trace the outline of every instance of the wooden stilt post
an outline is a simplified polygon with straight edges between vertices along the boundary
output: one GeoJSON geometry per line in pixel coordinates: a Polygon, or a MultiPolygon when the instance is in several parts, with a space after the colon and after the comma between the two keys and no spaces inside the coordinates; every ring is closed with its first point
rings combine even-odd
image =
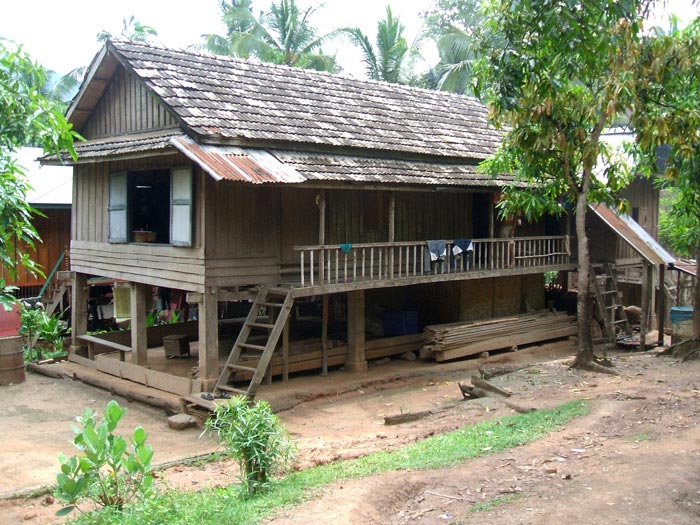
{"type": "Polygon", "coordinates": [[[132,363],[141,366],[146,366],[148,361],[147,356],[147,341],[146,322],[147,308],[146,304],[147,300],[147,295],[150,287],[140,283],[131,283],[130,303],[132,363]]]}
{"type": "Polygon", "coordinates": [[[198,326],[199,330],[199,377],[202,381],[202,388],[206,391],[213,389],[219,375],[218,344],[218,296],[216,288],[211,288],[207,287],[202,295],[202,299],[198,310],[199,322],[198,326]]]}
{"type": "Polygon", "coordinates": [[[289,382],[289,356],[290,334],[290,319],[288,318],[285,324],[283,331],[282,361],[282,370],[283,382],[289,382]]]}
{"type": "Polygon", "coordinates": [[[664,346],[664,335],[666,312],[666,304],[665,277],[665,265],[660,263],[658,274],[659,275],[658,282],[657,320],[658,332],[658,346],[664,346]]]}
{"type": "Polygon", "coordinates": [[[642,274],[642,298],[640,328],[640,351],[646,351],[646,337],[648,330],[650,309],[651,277],[650,264],[644,260],[642,274]]]}
{"type": "Polygon", "coordinates": [[[350,371],[357,372],[367,371],[367,363],[365,353],[365,299],[364,290],[347,292],[347,304],[348,317],[347,322],[348,344],[348,353],[346,366],[350,371]]]}
{"type": "MultiPolygon", "coordinates": [[[[389,243],[395,243],[395,192],[390,192],[389,211],[389,223],[388,225],[389,243]]],[[[394,269],[395,257],[394,248],[390,246],[389,258],[388,262],[389,266],[389,277],[393,279],[394,277],[394,269]]]]}
{"type": "Polygon", "coordinates": [[[328,319],[329,297],[327,294],[322,296],[322,330],[321,334],[322,354],[322,365],[321,376],[328,376],[328,319]]]}
{"type": "MultiPolygon", "coordinates": [[[[325,246],[325,227],[326,205],[326,194],[325,190],[321,190],[317,197],[316,201],[319,209],[319,246],[325,246]]],[[[319,280],[321,285],[325,284],[324,278],[325,264],[325,253],[323,248],[321,248],[318,261],[319,267],[319,280]]]]}
{"type": "Polygon", "coordinates": [[[86,335],[87,331],[88,309],[88,301],[89,295],[87,283],[87,275],[75,272],[72,275],[71,304],[71,327],[72,325],[70,355],[73,355],[82,346],[77,337],[82,335],[86,335]]]}

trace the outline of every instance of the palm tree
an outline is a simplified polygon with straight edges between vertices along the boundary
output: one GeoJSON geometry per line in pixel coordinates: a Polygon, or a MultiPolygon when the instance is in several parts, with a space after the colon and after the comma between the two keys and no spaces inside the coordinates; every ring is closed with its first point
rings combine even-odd
{"type": "MultiPolygon", "coordinates": [[[[47,81],[43,89],[43,93],[49,98],[67,105],[77,93],[87,71],[87,66],[81,66],[70,71],[65,75],[61,76],[52,71],[47,71],[47,81]]],[[[157,36],[157,32],[153,27],[143,24],[133,15],[122,18],[122,28],[119,36],[134,41],[143,42],[151,40],[157,36]]],[[[101,30],[96,37],[96,41],[102,43],[114,37],[108,30],[101,30]]]]}
{"type": "Polygon", "coordinates": [[[439,77],[437,89],[461,93],[472,93],[471,83],[473,76],[473,67],[476,57],[473,39],[473,35],[461,28],[451,25],[448,30],[437,42],[441,60],[435,69],[439,77]]]}
{"type": "MultiPolygon", "coordinates": [[[[347,35],[354,44],[360,48],[364,56],[364,61],[369,78],[394,83],[404,83],[402,68],[406,59],[409,55],[409,47],[403,35],[404,27],[399,18],[393,16],[390,6],[386,5],[386,18],[378,21],[377,26],[377,32],[375,45],[372,44],[368,36],[363,33],[361,29],[357,27],[340,29],[340,31],[347,35]]],[[[411,52],[415,51],[416,45],[411,46],[411,52]]]]}
{"type": "MultiPolygon", "coordinates": [[[[157,36],[157,32],[153,27],[142,24],[133,14],[129,17],[123,17],[122,22],[122,28],[119,36],[126,39],[138,42],[143,42],[148,41],[157,36]]],[[[99,42],[104,42],[114,37],[113,34],[106,30],[101,30],[95,39],[99,42]]]]}
{"type": "Polygon", "coordinates": [[[311,25],[310,18],[318,8],[311,7],[300,12],[295,0],[282,0],[278,3],[272,2],[268,12],[261,12],[257,19],[252,12],[251,0],[221,0],[222,17],[228,28],[226,36],[211,34],[203,35],[205,41],[203,47],[214,53],[246,58],[254,56],[265,62],[285,64],[289,66],[309,68],[328,71],[337,71],[335,57],[323,54],[321,47],[323,42],[332,36],[334,32],[318,37],[315,28],[311,25]]]}

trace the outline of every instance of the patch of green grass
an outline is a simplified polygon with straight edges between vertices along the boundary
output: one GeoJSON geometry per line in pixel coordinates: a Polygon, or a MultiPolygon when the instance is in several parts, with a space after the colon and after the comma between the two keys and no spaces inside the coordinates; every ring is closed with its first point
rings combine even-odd
{"type": "Polygon", "coordinates": [[[630,436],[629,440],[635,443],[640,443],[646,441],[648,441],[650,438],[649,434],[645,433],[637,433],[630,436]]]}
{"type": "Polygon", "coordinates": [[[274,483],[269,491],[253,497],[245,497],[239,485],[192,493],[169,490],[153,497],[138,505],[128,507],[122,511],[108,511],[98,515],[84,515],[75,523],[135,525],[145,525],[165,523],[172,525],[196,523],[201,524],[253,524],[287,506],[298,504],[312,497],[325,485],[339,480],[362,477],[389,471],[439,468],[457,464],[466,460],[498,452],[534,441],[557,429],[572,419],[586,414],[589,408],[585,401],[573,401],[551,410],[544,410],[510,416],[471,425],[449,433],[428,438],[414,444],[359,458],[316,467],[293,473],[274,483]]]}
{"type": "Polygon", "coordinates": [[[471,512],[488,512],[499,506],[506,504],[522,496],[522,494],[509,494],[493,498],[481,503],[476,504],[470,507],[471,512]]]}

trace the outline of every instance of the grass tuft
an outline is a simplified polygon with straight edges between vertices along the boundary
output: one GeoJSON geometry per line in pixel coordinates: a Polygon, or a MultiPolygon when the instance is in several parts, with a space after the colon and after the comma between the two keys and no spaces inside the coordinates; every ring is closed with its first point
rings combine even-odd
{"type": "MultiPolygon", "coordinates": [[[[431,437],[411,445],[354,459],[311,468],[293,473],[273,483],[269,491],[248,498],[239,485],[201,491],[196,493],[168,490],[122,511],[109,511],[81,516],[75,523],[111,525],[154,525],[164,523],[171,525],[200,524],[254,524],[285,507],[298,504],[313,497],[321,487],[339,480],[364,477],[384,472],[439,468],[457,464],[466,460],[496,453],[534,441],[559,428],[570,420],[589,413],[586,401],[572,401],[557,408],[508,416],[471,425],[449,433],[431,437]]],[[[492,501],[492,505],[508,502],[504,496],[500,503],[492,501]]]]}

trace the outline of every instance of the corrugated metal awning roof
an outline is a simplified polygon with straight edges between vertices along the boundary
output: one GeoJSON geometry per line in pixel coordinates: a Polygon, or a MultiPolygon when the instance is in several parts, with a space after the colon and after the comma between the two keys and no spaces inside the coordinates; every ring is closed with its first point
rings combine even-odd
{"type": "Polygon", "coordinates": [[[590,205],[590,207],[598,216],[637,252],[643,258],[652,264],[658,265],[663,264],[669,264],[673,265],[677,260],[670,254],[655,240],[635,221],[626,214],[619,214],[604,204],[590,205]]]}
{"type": "Polygon", "coordinates": [[[266,151],[258,149],[241,148],[234,146],[219,146],[198,144],[188,137],[173,137],[171,141],[173,145],[215,179],[247,182],[255,184],[268,183],[299,183],[307,180],[292,167],[285,164],[266,151]]]}

